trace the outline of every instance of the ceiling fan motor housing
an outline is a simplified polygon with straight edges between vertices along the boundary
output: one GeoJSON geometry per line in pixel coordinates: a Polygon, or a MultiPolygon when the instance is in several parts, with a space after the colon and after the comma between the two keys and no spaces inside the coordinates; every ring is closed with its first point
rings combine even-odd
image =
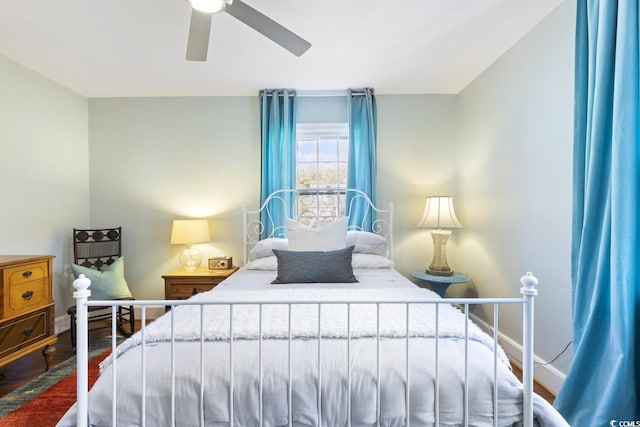
{"type": "Polygon", "coordinates": [[[203,13],[208,13],[213,14],[218,13],[224,11],[226,5],[232,4],[233,0],[187,0],[191,7],[196,10],[203,13]]]}

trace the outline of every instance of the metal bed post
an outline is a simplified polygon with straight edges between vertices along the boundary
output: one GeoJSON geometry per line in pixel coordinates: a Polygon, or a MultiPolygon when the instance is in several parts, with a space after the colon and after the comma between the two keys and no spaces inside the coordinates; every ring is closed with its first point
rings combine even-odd
{"type": "Polygon", "coordinates": [[[74,280],[73,287],[77,290],[72,294],[76,301],[76,314],[77,318],[76,325],[76,346],[77,368],[77,427],[86,427],[88,423],[88,324],[87,319],[88,315],[87,300],[91,293],[89,289],[91,282],[84,274],[80,274],[78,279],[74,280]]]}
{"type": "Polygon", "coordinates": [[[523,309],[523,358],[522,365],[523,387],[523,413],[524,427],[533,427],[533,339],[534,325],[533,321],[534,311],[534,299],[537,294],[538,279],[530,272],[520,278],[522,286],[520,291],[525,301],[523,309]]]}

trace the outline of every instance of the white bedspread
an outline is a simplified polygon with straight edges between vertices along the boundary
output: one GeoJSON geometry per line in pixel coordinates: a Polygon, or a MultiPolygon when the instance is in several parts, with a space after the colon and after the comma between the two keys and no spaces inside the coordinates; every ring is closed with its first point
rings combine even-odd
{"type": "MultiPolygon", "coordinates": [[[[219,292],[202,293],[193,297],[191,301],[213,301],[220,302],[241,300],[245,302],[277,303],[283,301],[312,302],[329,299],[349,302],[356,301],[379,302],[402,301],[418,301],[433,298],[433,294],[423,289],[415,288],[379,289],[374,293],[369,289],[273,289],[269,291],[219,292]]],[[[346,304],[324,304],[321,313],[321,332],[323,338],[347,338],[349,333],[352,338],[375,337],[378,333],[377,313],[376,304],[352,304],[350,316],[350,332],[347,322],[349,311],[346,304]]],[[[437,310],[435,304],[410,304],[409,337],[436,337],[436,309],[438,313],[438,337],[464,339],[465,329],[465,318],[455,307],[442,303],[437,310]]],[[[303,304],[292,306],[290,334],[294,338],[314,338],[318,336],[318,304],[303,304]]],[[[379,335],[385,338],[406,338],[406,304],[380,304],[379,335]]],[[[289,338],[289,306],[284,304],[262,306],[262,338],[289,338]]],[[[200,339],[201,306],[180,306],[175,309],[175,322],[174,339],[178,341],[194,341],[200,339]]],[[[233,312],[233,339],[257,339],[259,335],[259,323],[260,310],[258,305],[235,305],[233,312]]],[[[204,306],[204,320],[203,333],[205,340],[229,340],[229,305],[204,306]]],[[[145,340],[150,343],[171,340],[171,313],[167,313],[146,328],[145,340]]],[[[493,340],[469,320],[468,329],[469,339],[480,342],[493,350],[493,340]]],[[[138,332],[118,347],[118,355],[140,344],[142,335],[138,332]]],[[[500,360],[508,365],[508,359],[499,346],[500,360]]]]}
{"type": "MultiPolygon", "coordinates": [[[[439,424],[443,426],[464,425],[465,344],[468,351],[468,419],[471,426],[493,426],[493,341],[473,323],[468,323],[469,339],[464,341],[465,316],[451,305],[440,305],[438,312],[438,350],[436,354],[435,308],[433,304],[410,304],[409,353],[406,336],[406,306],[397,300],[440,299],[436,294],[417,288],[393,270],[356,273],[362,283],[346,285],[269,285],[273,272],[239,272],[212,291],[195,296],[193,300],[226,302],[240,300],[249,304],[233,306],[233,371],[230,370],[229,305],[205,306],[204,343],[200,344],[200,306],[175,307],[175,346],[170,341],[170,312],[145,328],[145,366],[142,370],[141,333],[136,334],[118,347],[117,426],[139,426],[143,377],[147,391],[145,415],[147,426],[169,425],[171,402],[171,352],[175,350],[175,397],[176,425],[190,426],[199,425],[201,415],[205,426],[229,426],[230,375],[233,376],[234,427],[257,426],[262,415],[264,427],[287,426],[289,419],[289,389],[291,393],[291,417],[293,426],[319,426],[318,406],[318,372],[321,372],[322,427],[346,426],[348,383],[351,388],[351,426],[375,426],[378,392],[380,397],[380,426],[404,426],[406,418],[407,358],[409,368],[410,410],[411,426],[433,426],[435,421],[435,381],[439,381],[439,424]],[[289,308],[282,301],[314,302],[319,298],[346,301],[367,301],[351,306],[349,330],[347,326],[347,305],[322,305],[321,344],[317,338],[318,304],[295,305],[291,313],[291,359],[289,355],[289,308]],[[262,308],[262,347],[258,339],[260,311],[253,302],[275,302],[262,308]],[[204,381],[204,412],[199,411],[201,377],[204,381]],[[377,301],[391,302],[380,306],[380,340],[378,345],[377,301]],[[262,368],[263,395],[259,401],[259,373],[262,368]],[[323,357],[317,358],[320,344],[323,357]],[[353,338],[347,345],[347,334],[353,338]]],[[[517,426],[521,422],[522,386],[512,373],[502,350],[498,346],[497,384],[499,426],[517,426]]],[[[106,359],[101,376],[89,394],[89,423],[94,426],[111,425],[111,404],[112,364],[106,359]]],[[[563,420],[547,402],[535,395],[534,401],[537,424],[543,426],[566,426],[563,420]]],[[[73,406],[58,425],[75,426],[75,410],[73,406]]]]}

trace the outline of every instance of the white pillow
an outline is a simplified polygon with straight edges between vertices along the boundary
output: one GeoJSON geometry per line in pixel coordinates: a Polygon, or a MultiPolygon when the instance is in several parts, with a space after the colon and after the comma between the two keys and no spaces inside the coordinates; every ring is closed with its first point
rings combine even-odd
{"type": "Polygon", "coordinates": [[[369,269],[382,268],[392,268],[395,264],[392,260],[380,255],[360,253],[352,253],[352,269],[364,269],[371,268],[369,269]]]}
{"type": "Polygon", "coordinates": [[[313,228],[287,218],[287,235],[289,243],[288,250],[295,251],[330,251],[345,248],[348,223],[348,217],[343,217],[321,228],[313,228]]]}
{"type": "MultiPolygon", "coordinates": [[[[383,256],[371,254],[353,253],[352,256],[352,269],[365,269],[388,268],[392,268],[395,264],[393,261],[383,256]]],[[[257,259],[246,264],[246,268],[249,270],[256,270],[277,271],[278,264],[277,259],[275,255],[257,259]]]]}
{"type": "Polygon", "coordinates": [[[249,270],[261,270],[276,271],[278,265],[276,255],[271,255],[273,256],[269,256],[256,259],[246,264],[246,268],[249,270]]]}
{"type": "Polygon", "coordinates": [[[275,256],[273,249],[282,250],[288,250],[288,240],[281,238],[269,238],[258,241],[249,253],[249,262],[264,257],[275,256]]]}
{"type": "Polygon", "coordinates": [[[361,253],[381,255],[386,255],[388,243],[385,238],[377,234],[371,232],[351,230],[347,232],[346,241],[346,247],[354,245],[354,253],[361,253]]]}

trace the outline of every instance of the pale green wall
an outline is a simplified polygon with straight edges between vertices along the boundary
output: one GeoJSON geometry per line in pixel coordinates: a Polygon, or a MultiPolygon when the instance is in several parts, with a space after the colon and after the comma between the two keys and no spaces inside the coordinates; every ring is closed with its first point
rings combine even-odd
{"type": "Polygon", "coordinates": [[[87,99],[1,56],[0,57],[0,193],[3,202],[0,211],[0,254],[54,254],[54,298],[56,302],[56,316],[63,315],[67,306],[72,303],[68,266],[71,260],[71,230],[75,225],[88,223],[89,214],[88,123],[87,99]]]}
{"type": "MultiPolygon", "coordinates": [[[[254,209],[258,207],[260,178],[260,141],[257,97],[204,97],[200,98],[179,98],[93,99],[89,101],[90,125],[91,226],[122,225],[126,268],[131,288],[138,298],[162,298],[164,294],[162,274],[179,266],[177,257],[182,247],[169,245],[172,218],[195,217],[211,218],[213,242],[199,245],[205,256],[232,255],[239,263],[242,253],[242,233],[241,210],[243,206],[254,209]]],[[[424,264],[428,236],[426,232],[415,229],[426,191],[451,189],[455,158],[448,153],[454,140],[455,96],[378,96],[379,116],[379,202],[384,205],[393,202],[396,207],[396,258],[399,270],[407,273],[424,264]]]]}
{"type": "MultiPolygon", "coordinates": [[[[549,361],[571,341],[571,296],[570,265],[572,180],[573,77],[575,1],[568,1],[563,4],[487,70],[459,95],[457,169],[459,178],[457,208],[466,228],[460,231],[455,256],[458,265],[473,277],[478,293],[485,297],[519,295],[518,278],[526,271],[531,270],[540,279],[539,296],[536,300],[535,354],[549,361]]],[[[521,343],[521,323],[519,310],[514,307],[501,313],[500,331],[521,343]]],[[[571,357],[566,354],[553,365],[566,372],[571,357]]]]}
{"type": "Polygon", "coordinates": [[[436,194],[450,194],[455,192],[456,174],[456,159],[454,153],[456,122],[456,95],[378,95],[378,202],[385,205],[390,202],[394,203],[395,238],[394,239],[396,268],[407,275],[412,271],[426,268],[430,259],[431,238],[427,230],[415,228],[423,211],[426,196],[436,194]]]}
{"type": "Polygon", "coordinates": [[[128,280],[133,293],[140,299],[164,298],[162,274],[179,267],[178,254],[184,247],[169,244],[173,218],[211,218],[212,243],[199,245],[205,257],[230,255],[240,262],[242,253],[242,231],[241,210],[243,206],[255,208],[259,200],[260,166],[260,135],[257,97],[204,97],[200,98],[139,98],[93,99],[89,101],[90,124],[91,226],[123,226],[123,249],[128,280]]]}

